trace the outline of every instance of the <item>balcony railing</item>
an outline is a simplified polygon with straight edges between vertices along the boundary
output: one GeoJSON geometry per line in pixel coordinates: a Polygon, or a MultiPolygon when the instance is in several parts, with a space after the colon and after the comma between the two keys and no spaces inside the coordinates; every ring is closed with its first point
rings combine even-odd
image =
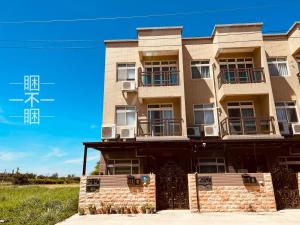
{"type": "Polygon", "coordinates": [[[182,119],[140,119],[139,121],[138,119],[138,124],[137,135],[140,136],[181,136],[182,134],[182,119]]]}
{"type": "Polygon", "coordinates": [[[259,134],[275,134],[274,119],[273,117],[228,117],[223,120],[220,123],[222,137],[226,135],[240,135],[259,134]]]}
{"type": "Polygon", "coordinates": [[[141,72],[140,75],[140,79],[139,86],[175,86],[179,85],[179,71],[157,71],[153,72],[141,72]]]}
{"type": "Polygon", "coordinates": [[[265,82],[265,77],[263,68],[236,68],[232,69],[221,69],[221,71],[219,75],[218,76],[218,83],[220,89],[223,84],[229,84],[248,83],[258,83],[265,82]]]}

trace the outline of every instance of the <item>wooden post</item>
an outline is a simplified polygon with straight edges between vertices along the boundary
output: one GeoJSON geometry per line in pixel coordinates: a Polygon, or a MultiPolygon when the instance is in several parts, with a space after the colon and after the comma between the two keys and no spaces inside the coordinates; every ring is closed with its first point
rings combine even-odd
{"type": "Polygon", "coordinates": [[[87,154],[87,148],[88,147],[84,146],[84,152],[83,165],[82,176],[85,176],[86,174],[86,168],[87,154]]]}

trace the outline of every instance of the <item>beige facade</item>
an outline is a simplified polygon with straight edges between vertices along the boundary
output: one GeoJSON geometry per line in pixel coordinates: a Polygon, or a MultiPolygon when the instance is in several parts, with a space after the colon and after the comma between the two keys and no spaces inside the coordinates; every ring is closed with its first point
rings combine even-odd
{"type": "Polygon", "coordinates": [[[103,125],[116,125],[116,134],[120,134],[120,129],[128,124],[118,124],[116,116],[116,106],[134,106],[136,111],[136,124],[130,124],[135,130],[134,138],[138,139],[149,140],[155,136],[163,139],[173,137],[178,139],[187,138],[187,127],[200,127],[201,137],[210,136],[220,137],[225,139],[236,138],[283,138],[286,133],[279,127],[275,104],[277,102],[294,102],[297,114],[293,121],[286,121],[290,134],[289,138],[295,138],[297,134],[292,132],[292,123],[297,123],[299,119],[300,86],[298,77],[299,69],[297,58],[300,54],[300,38],[299,23],[295,23],[286,34],[262,34],[262,23],[249,24],[216,25],[210,37],[182,38],[182,27],[137,28],[137,40],[122,40],[106,41],[105,85],[104,94],[103,125]],[[118,80],[118,68],[119,64],[132,64],[134,68],[134,79],[129,79],[136,84],[134,90],[121,90],[124,79],[118,80]],[[195,115],[194,109],[197,105],[213,103],[214,123],[199,122],[195,120],[206,120],[200,115],[195,115]],[[169,115],[163,116],[164,112],[149,114],[149,105],[158,105],[159,104],[171,104],[173,112],[169,115]],[[253,109],[243,110],[239,113],[232,108],[232,114],[239,119],[233,120],[228,110],[228,105],[233,103],[242,105],[251,102],[253,109]],[[274,61],[279,74],[270,74],[269,68],[270,60],[274,58],[280,60],[285,60],[286,66],[279,65],[274,61]],[[215,131],[213,135],[206,135],[203,127],[207,125],[213,125],[215,131]],[[201,64],[204,60],[208,62],[209,72],[206,71],[203,78],[201,64]],[[161,131],[169,127],[175,128],[180,122],[180,132],[167,132],[161,131]],[[148,130],[141,135],[139,131],[141,118],[146,120],[144,128],[148,130]],[[163,132],[149,132],[154,117],[156,121],[153,128],[163,132]],[[246,121],[242,119],[246,116],[254,119],[246,121]],[[196,72],[191,71],[194,64],[196,72]],[[169,125],[162,125],[166,120],[169,125]],[[287,74],[282,74],[286,68],[287,74]],[[169,62],[173,66],[166,66],[169,62]],[[176,122],[169,120],[175,118],[176,122]],[[151,114],[153,118],[149,118],[151,114]]]}

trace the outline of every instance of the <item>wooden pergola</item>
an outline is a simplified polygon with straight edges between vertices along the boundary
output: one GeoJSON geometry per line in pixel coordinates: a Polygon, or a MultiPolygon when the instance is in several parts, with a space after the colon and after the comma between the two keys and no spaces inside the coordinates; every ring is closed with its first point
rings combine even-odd
{"type": "Polygon", "coordinates": [[[231,140],[213,139],[209,139],[205,140],[201,139],[202,140],[170,140],[162,141],[164,140],[156,141],[135,141],[137,140],[122,141],[118,140],[114,141],[90,142],[84,142],[84,151],[83,164],[82,175],[85,176],[86,175],[86,171],[87,153],[90,148],[100,151],[110,151],[134,149],[141,151],[145,154],[150,154],[154,152],[157,148],[172,149],[177,149],[181,150],[184,149],[188,150],[191,155],[205,149],[206,150],[221,150],[225,151],[229,150],[245,148],[245,145],[249,150],[249,146],[255,152],[262,150],[279,150],[291,148],[300,149],[300,140],[290,139],[255,139],[231,140]]]}

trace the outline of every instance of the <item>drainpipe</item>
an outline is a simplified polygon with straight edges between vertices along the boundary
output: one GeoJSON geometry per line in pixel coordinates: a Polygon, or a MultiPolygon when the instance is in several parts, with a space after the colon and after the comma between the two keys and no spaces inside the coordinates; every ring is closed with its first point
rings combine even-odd
{"type": "Polygon", "coordinates": [[[218,116],[216,116],[217,118],[216,119],[219,130],[219,135],[221,130],[220,128],[219,113],[219,107],[217,97],[217,93],[215,81],[215,74],[216,64],[214,63],[212,64],[213,78],[213,85],[215,97],[214,99],[215,99],[216,115],[218,116]]]}

